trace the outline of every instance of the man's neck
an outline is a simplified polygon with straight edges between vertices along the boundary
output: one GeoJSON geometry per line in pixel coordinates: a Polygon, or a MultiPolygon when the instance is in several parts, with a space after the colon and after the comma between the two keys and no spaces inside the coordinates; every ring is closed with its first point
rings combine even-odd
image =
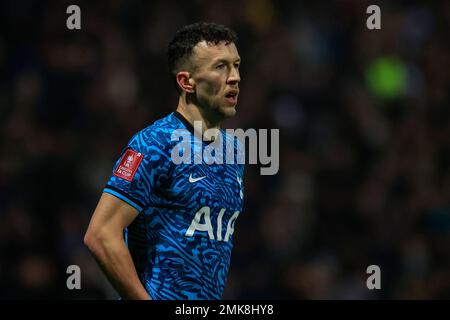
{"type": "Polygon", "coordinates": [[[190,103],[186,103],[186,101],[180,96],[178,105],[176,111],[180,113],[186,120],[194,126],[194,122],[201,121],[202,125],[202,135],[206,130],[214,128],[219,129],[221,121],[205,114],[205,112],[202,112],[200,108],[194,104],[190,103]]]}

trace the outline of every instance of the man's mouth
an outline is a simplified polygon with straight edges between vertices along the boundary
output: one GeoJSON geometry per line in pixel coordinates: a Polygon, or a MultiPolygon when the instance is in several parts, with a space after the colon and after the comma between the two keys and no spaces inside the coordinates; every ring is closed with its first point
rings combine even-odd
{"type": "Polygon", "coordinates": [[[237,103],[237,99],[238,97],[239,91],[235,90],[232,90],[225,94],[225,97],[228,102],[233,105],[237,103]]]}

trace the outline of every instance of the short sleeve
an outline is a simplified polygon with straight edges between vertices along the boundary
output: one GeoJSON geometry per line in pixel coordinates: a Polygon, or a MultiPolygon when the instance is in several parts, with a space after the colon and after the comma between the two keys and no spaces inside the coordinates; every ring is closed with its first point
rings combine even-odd
{"type": "Polygon", "coordinates": [[[159,182],[158,179],[162,174],[164,170],[164,163],[166,159],[162,146],[140,132],[134,136],[123,150],[119,158],[116,162],[111,176],[108,181],[103,191],[112,195],[126,202],[140,212],[151,205],[152,192],[154,194],[158,187],[159,182]]]}

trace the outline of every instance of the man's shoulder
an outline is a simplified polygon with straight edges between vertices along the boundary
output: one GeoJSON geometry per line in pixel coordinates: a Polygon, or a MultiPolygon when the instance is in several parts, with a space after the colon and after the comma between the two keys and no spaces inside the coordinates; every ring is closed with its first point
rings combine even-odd
{"type": "Polygon", "coordinates": [[[154,148],[165,149],[170,146],[172,142],[171,137],[174,130],[179,129],[179,124],[173,115],[173,113],[171,113],[166,116],[162,118],[157,120],[150,125],[139,131],[135,133],[130,142],[131,145],[136,144],[144,148],[154,148]]]}
{"type": "Polygon", "coordinates": [[[242,139],[241,135],[236,133],[236,130],[232,129],[226,129],[222,131],[224,131],[224,135],[227,143],[229,143],[233,145],[235,150],[238,152],[240,152],[244,151],[244,146],[245,148],[244,142],[242,139]]]}
{"type": "Polygon", "coordinates": [[[179,124],[173,115],[173,113],[171,113],[166,116],[162,118],[157,120],[148,126],[137,132],[134,136],[137,136],[145,141],[153,142],[155,140],[161,142],[165,141],[170,142],[171,140],[171,136],[174,130],[179,129],[179,124]]]}

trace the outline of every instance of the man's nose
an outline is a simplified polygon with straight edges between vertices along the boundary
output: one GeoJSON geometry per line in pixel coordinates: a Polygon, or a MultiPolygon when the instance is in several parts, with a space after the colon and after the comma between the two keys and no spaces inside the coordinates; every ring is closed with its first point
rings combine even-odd
{"type": "Polygon", "coordinates": [[[235,67],[233,67],[230,72],[228,79],[228,82],[233,84],[241,82],[240,81],[240,75],[239,70],[235,67]]]}

